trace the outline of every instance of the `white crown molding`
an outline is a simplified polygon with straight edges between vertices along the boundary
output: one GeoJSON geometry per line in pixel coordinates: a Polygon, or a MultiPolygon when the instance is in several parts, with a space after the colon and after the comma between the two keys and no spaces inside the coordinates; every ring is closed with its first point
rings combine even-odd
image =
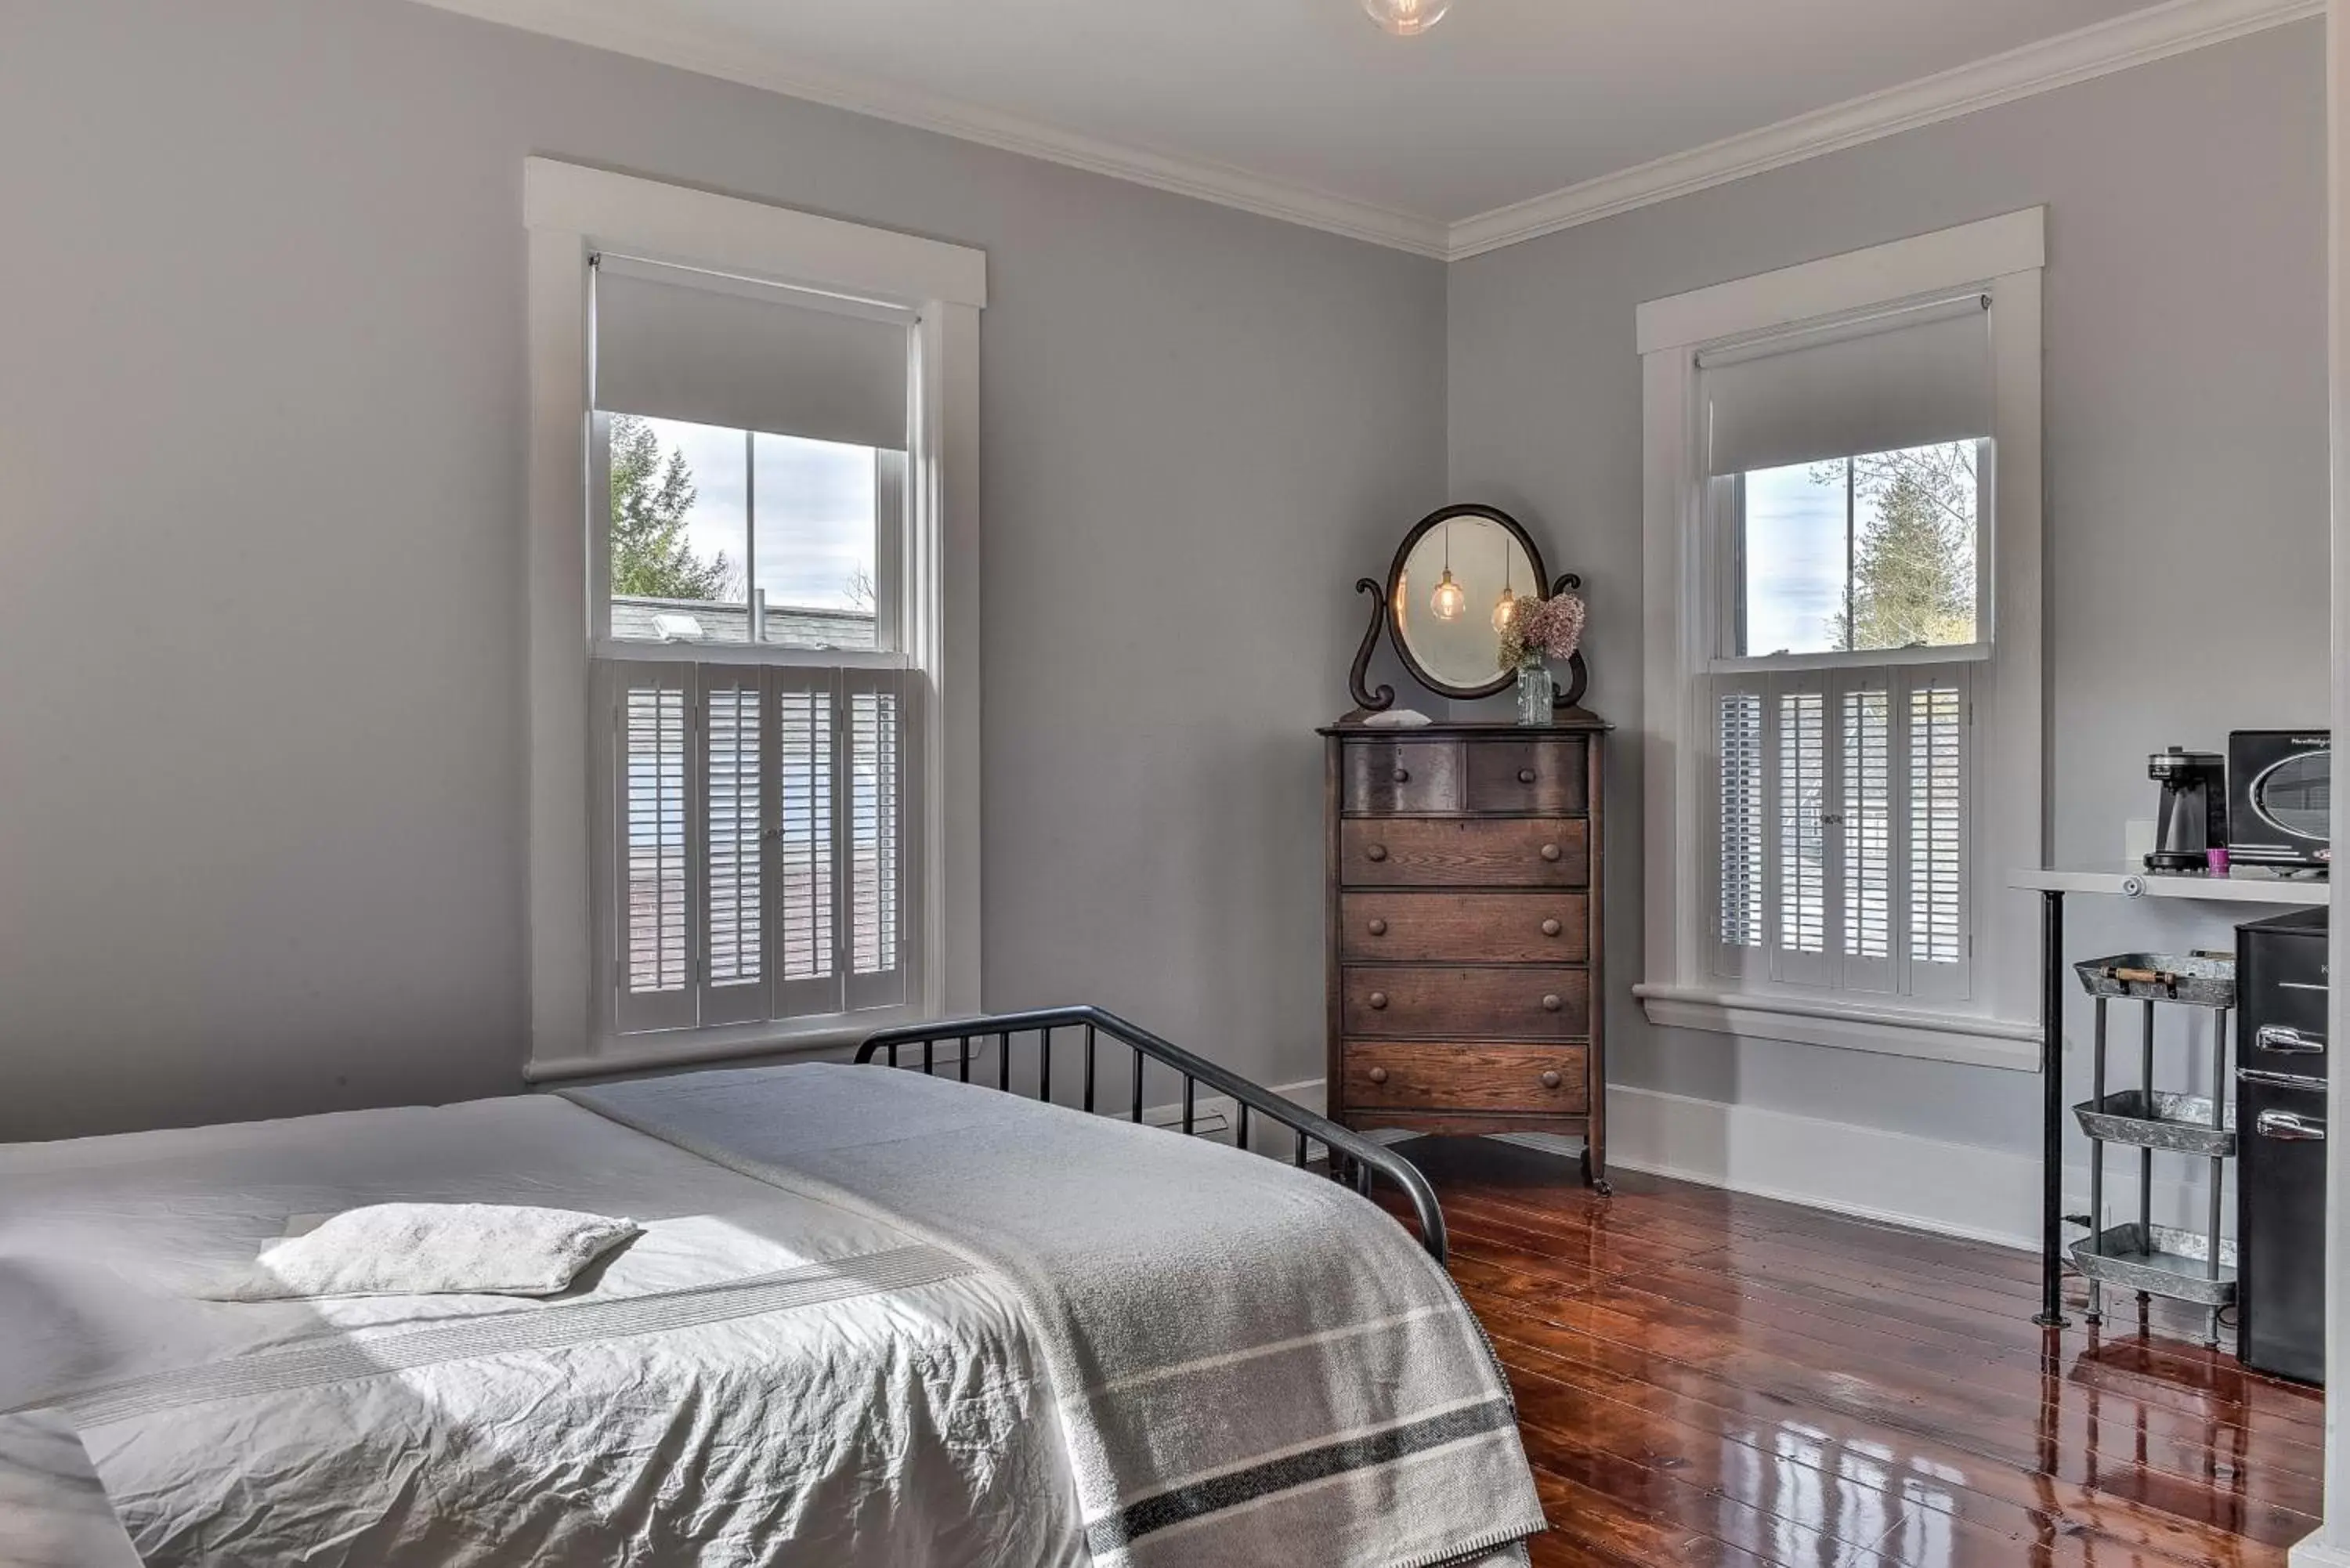
{"type": "Polygon", "coordinates": [[[784,51],[764,47],[733,33],[599,0],[419,0],[435,7],[830,106],[1407,252],[1452,262],[1805,160],[2324,13],[2326,0],[2176,0],[1451,223],[1277,181],[1231,166],[1128,147],[949,99],[811,67],[784,51]]]}
{"type": "Polygon", "coordinates": [[[1446,259],[1458,260],[1888,136],[2282,25],[2324,15],[2326,0],[2171,0],[2163,4],[1942,72],[1451,223],[1446,259]]]}
{"type": "Polygon", "coordinates": [[[731,32],[693,24],[637,5],[619,11],[575,0],[419,0],[437,8],[786,95],[1439,260],[1447,255],[1448,228],[1440,222],[1273,180],[1226,165],[1126,147],[959,101],[843,75],[815,70],[782,51],[762,47],[731,32]]]}

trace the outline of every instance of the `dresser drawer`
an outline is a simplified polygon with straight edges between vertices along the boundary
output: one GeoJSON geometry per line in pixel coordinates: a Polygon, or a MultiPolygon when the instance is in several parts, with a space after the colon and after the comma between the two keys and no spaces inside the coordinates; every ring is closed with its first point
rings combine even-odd
{"type": "Polygon", "coordinates": [[[1500,1113],[1517,1112],[1581,1115],[1589,1109],[1588,1057],[1586,1046],[1349,1043],[1345,1046],[1343,1099],[1345,1107],[1500,1113]]]}
{"type": "Polygon", "coordinates": [[[1416,961],[1509,963],[1581,962],[1588,957],[1587,895],[1578,892],[1471,892],[1372,890],[1344,893],[1340,900],[1340,951],[1343,961],[1416,961]]]}
{"type": "Polygon", "coordinates": [[[1349,887],[1440,886],[1582,888],[1588,880],[1587,824],[1581,820],[1344,820],[1340,826],[1340,877],[1349,887]]]}
{"type": "Polygon", "coordinates": [[[1467,748],[1465,807],[1470,811],[1539,814],[1580,814],[1587,810],[1587,743],[1580,737],[1477,742],[1467,748]]]}
{"type": "Polygon", "coordinates": [[[1399,815],[1458,812],[1461,807],[1463,794],[1461,747],[1451,741],[1383,740],[1348,742],[1343,747],[1342,810],[1348,814],[1399,815]]]}
{"type": "Polygon", "coordinates": [[[1348,968],[1342,971],[1341,1022],[1346,1034],[1526,1040],[1582,1038],[1588,1033],[1588,977],[1585,970],[1553,966],[1487,967],[1415,965],[1348,968]]]}

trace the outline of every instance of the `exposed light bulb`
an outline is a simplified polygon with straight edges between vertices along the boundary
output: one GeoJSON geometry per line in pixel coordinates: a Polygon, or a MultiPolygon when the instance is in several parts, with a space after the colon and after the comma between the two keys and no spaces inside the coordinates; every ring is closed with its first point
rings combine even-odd
{"type": "Polygon", "coordinates": [[[1441,577],[1430,598],[1431,610],[1439,619],[1449,621],[1459,618],[1465,607],[1466,594],[1454,579],[1448,566],[1443,570],[1441,577]]]}
{"type": "Polygon", "coordinates": [[[1517,608],[1516,596],[1506,587],[1496,602],[1492,614],[1492,624],[1497,633],[1505,630],[1514,618],[1517,608]]]}
{"type": "Polygon", "coordinates": [[[1426,31],[1442,19],[1449,10],[1451,0],[1362,0],[1365,11],[1384,30],[1397,36],[1410,36],[1426,31]]]}

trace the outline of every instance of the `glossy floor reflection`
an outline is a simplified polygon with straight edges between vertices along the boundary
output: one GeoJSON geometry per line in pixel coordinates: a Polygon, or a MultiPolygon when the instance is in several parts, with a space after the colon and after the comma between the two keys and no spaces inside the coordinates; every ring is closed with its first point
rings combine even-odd
{"type": "Polygon", "coordinates": [[[1510,1370],[1524,1436],[1554,1528],[1533,1552],[1536,1565],[1975,1568],[1979,1565],[2282,1565],[2287,1545],[2315,1527],[2321,1506],[2322,1401],[2312,1392],[2255,1375],[2191,1342],[2200,1317],[2157,1306],[2150,1322],[2109,1318],[2102,1333],[2080,1324],[2053,1335],[2034,1326],[2035,1258],[1625,1171],[1606,1200],[1580,1187],[1573,1162],[1485,1141],[1422,1139],[1402,1147],[1437,1182],[1452,1232],[1452,1271],[1510,1370]]]}

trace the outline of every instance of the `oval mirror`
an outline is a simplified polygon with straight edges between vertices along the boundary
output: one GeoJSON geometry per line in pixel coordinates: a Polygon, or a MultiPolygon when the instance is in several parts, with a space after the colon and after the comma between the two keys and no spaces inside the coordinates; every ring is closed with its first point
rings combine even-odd
{"type": "Polygon", "coordinates": [[[1493,508],[1467,504],[1446,507],[1422,520],[1402,541],[1387,583],[1387,602],[1398,649],[1417,680],[1441,696],[1464,700],[1491,695],[1509,684],[1513,675],[1497,665],[1500,634],[1518,597],[1543,597],[1546,582],[1539,553],[1517,521],[1493,508]]]}

